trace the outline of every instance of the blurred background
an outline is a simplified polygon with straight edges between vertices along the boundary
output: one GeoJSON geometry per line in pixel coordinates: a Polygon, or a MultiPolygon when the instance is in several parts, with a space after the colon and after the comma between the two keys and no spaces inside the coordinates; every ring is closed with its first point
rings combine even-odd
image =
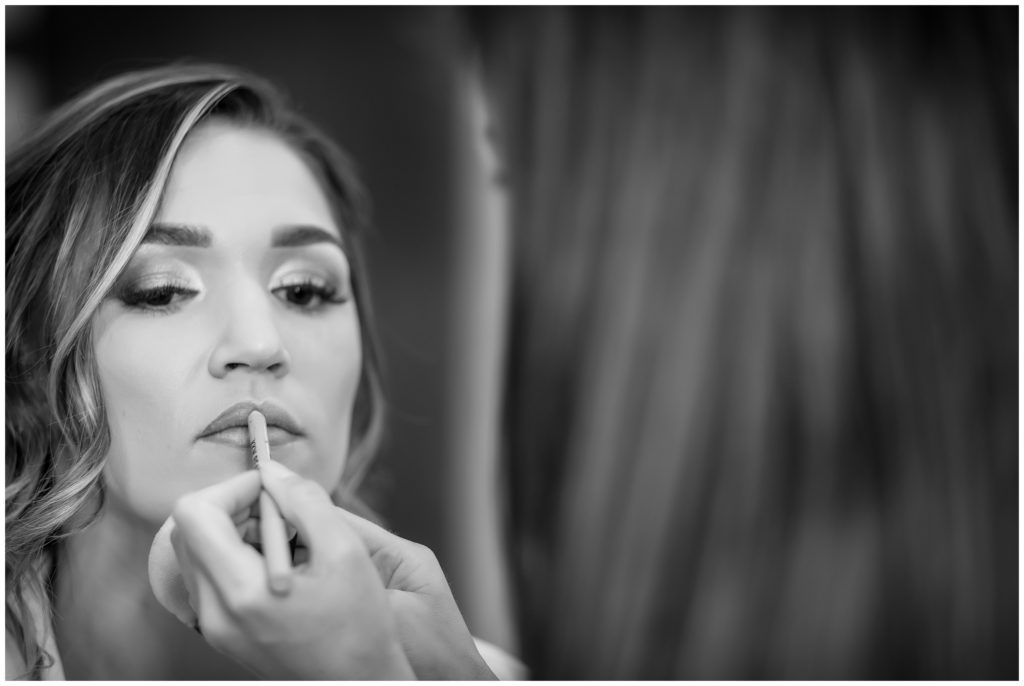
{"type": "Polygon", "coordinates": [[[132,69],[186,59],[221,62],[247,68],[275,82],[355,159],[372,198],[375,232],[368,245],[369,269],[385,366],[385,383],[390,408],[388,433],[369,482],[370,501],[395,533],[429,546],[437,554],[474,634],[513,649],[497,552],[493,460],[495,352],[487,346],[495,340],[498,261],[492,235],[473,230],[484,209],[456,193],[461,179],[474,176],[474,149],[465,138],[465,100],[459,72],[453,68],[457,50],[454,10],[428,7],[78,7],[7,6],[6,11],[6,145],[11,146],[35,126],[47,111],[102,79],[132,69]]]}

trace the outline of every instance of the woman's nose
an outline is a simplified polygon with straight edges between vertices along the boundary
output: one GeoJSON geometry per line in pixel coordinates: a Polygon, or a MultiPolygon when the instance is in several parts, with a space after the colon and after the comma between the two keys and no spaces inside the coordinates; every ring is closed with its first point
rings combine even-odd
{"type": "Polygon", "coordinates": [[[264,291],[253,289],[248,293],[239,293],[217,313],[223,328],[209,360],[210,373],[215,377],[222,378],[235,371],[265,372],[279,378],[289,371],[290,361],[276,318],[274,304],[264,291]]]}

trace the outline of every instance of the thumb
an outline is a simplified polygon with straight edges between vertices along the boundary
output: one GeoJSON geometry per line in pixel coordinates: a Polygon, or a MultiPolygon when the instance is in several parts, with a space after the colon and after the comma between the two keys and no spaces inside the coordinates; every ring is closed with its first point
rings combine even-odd
{"type": "Polygon", "coordinates": [[[382,581],[388,589],[416,593],[437,591],[439,585],[443,585],[443,574],[434,554],[429,548],[391,533],[371,521],[339,508],[345,521],[366,547],[382,581]]]}
{"type": "Polygon", "coordinates": [[[371,555],[388,550],[414,546],[415,544],[392,533],[380,526],[362,517],[343,509],[339,508],[345,521],[363,541],[371,555]]]}

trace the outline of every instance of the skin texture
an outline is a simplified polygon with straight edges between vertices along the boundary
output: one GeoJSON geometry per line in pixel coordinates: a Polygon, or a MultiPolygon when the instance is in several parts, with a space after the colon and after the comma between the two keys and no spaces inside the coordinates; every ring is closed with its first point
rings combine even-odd
{"type": "Polygon", "coordinates": [[[228,431],[212,439],[196,438],[223,411],[238,402],[271,402],[292,418],[299,435],[270,427],[272,457],[330,491],[339,483],[349,442],[350,420],[362,363],[357,309],[350,296],[349,267],[340,243],[340,232],[314,176],[297,154],[271,133],[214,120],[193,131],[177,156],[154,227],[170,227],[171,232],[143,243],[94,321],[93,334],[100,382],[112,437],[105,477],[112,503],[150,522],[161,523],[180,496],[242,472],[250,466],[245,428],[228,431]],[[314,227],[332,239],[289,248],[270,245],[298,227],[314,227]],[[181,226],[196,229],[204,247],[167,244],[182,241],[181,226]]]}
{"type": "Polygon", "coordinates": [[[70,678],[335,678],[490,677],[432,554],[340,509],[330,499],[344,468],[351,414],[361,371],[360,331],[339,231],[317,182],[298,155],[271,134],[212,120],[190,134],[176,160],[148,241],[143,243],[94,321],[93,338],[102,393],[112,434],[105,475],[109,497],[101,517],[69,543],[67,570],[58,593],[57,634],[70,678]],[[289,595],[269,592],[264,558],[245,542],[254,532],[252,513],[262,487],[268,490],[299,537],[289,595]],[[183,624],[154,599],[144,566],[157,527],[173,512],[171,540],[195,619],[183,624]],[[210,440],[202,436],[224,410],[249,402],[265,407],[277,480],[250,469],[246,409],[239,410],[232,427],[210,440]],[[83,636],[118,637],[98,646],[83,636]]]}

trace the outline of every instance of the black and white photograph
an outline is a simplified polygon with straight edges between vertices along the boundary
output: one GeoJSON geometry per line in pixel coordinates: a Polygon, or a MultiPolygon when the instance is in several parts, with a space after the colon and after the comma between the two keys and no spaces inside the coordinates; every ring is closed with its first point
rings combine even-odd
{"type": "Polygon", "coordinates": [[[6,679],[96,681],[260,680],[1019,681],[1019,7],[998,5],[91,5],[5,4],[6,679]]]}

